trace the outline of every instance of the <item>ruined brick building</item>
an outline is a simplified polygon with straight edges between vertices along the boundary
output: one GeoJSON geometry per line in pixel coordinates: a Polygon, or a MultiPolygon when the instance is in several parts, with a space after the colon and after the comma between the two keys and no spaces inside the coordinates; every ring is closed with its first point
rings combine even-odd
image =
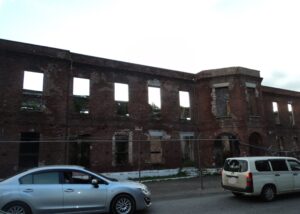
{"type": "Polygon", "coordinates": [[[300,93],[286,90],[262,86],[259,71],[240,67],[234,67],[203,71],[193,74],[117,61],[78,54],[64,50],[4,40],[0,40],[0,156],[1,172],[8,174],[29,167],[46,164],[81,164],[100,171],[127,170],[157,166],[167,168],[178,167],[187,162],[194,162],[209,167],[221,165],[226,156],[252,155],[262,155],[285,151],[297,151],[300,125],[300,93]],[[38,75],[39,86],[33,90],[24,82],[29,75],[38,75]],[[76,91],[81,87],[88,88],[84,94],[76,91]],[[80,80],[84,85],[77,85],[80,80]]]}

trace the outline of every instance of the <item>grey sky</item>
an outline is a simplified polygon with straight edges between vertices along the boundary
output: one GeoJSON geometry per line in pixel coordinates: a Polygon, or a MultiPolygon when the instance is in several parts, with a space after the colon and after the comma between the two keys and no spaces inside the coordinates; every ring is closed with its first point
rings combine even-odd
{"type": "Polygon", "coordinates": [[[300,77],[300,62],[299,58],[300,44],[300,32],[299,28],[300,12],[300,1],[296,0],[0,0],[0,38],[54,47],[61,48],[84,54],[136,63],[194,73],[207,69],[231,66],[242,66],[260,70],[264,85],[300,91],[299,81],[300,77]]]}

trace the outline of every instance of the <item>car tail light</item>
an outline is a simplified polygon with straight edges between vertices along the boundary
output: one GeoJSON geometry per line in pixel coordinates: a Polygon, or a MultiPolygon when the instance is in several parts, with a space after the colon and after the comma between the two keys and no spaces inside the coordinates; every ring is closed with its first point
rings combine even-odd
{"type": "Polygon", "coordinates": [[[253,192],[253,174],[250,172],[249,172],[246,177],[246,191],[249,192],[253,192]]]}

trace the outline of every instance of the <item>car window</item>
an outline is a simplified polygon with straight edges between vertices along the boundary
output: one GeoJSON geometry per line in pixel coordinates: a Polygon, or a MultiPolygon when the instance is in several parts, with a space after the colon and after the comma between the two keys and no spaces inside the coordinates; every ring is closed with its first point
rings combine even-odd
{"type": "Polygon", "coordinates": [[[86,173],[81,171],[66,171],[63,173],[64,177],[64,183],[71,184],[91,184],[91,181],[94,177],[89,174],[86,173]]]}
{"type": "Polygon", "coordinates": [[[259,171],[263,171],[261,172],[266,171],[271,171],[271,170],[268,160],[258,160],[260,161],[255,161],[255,166],[258,172],[259,171]]]}
{"type": "Polygon", "coordinates": [[[226,159],[224,166],[224,170],[234,172],[246,172],[248,169],[248,162],[245,160],[228,159],[227,161],[226,159]]]}
{"type": "Polygon", "coordinates": [[[292,160],[288,160],[288,162],[290,166],[293,171],[300,171],[300,163],[298,161],[292,160]]]}
{"type": "Polygon", "coordinates": [[[275,159],[277,160],[270,160],[272,167],[273,171],[288,171],[288,168],[285,160],[283,159],[284,160],[279,160],[275,159]]]}
{"type": "Polygon", "coordinates": [[[20,184],[33,184],[33,178],[32,174],[30,174],[25,176],[21,178],[20,179],[20,184]]]}
{"type": "Polygon", "coordinates": [[[25,176],[20,179],[20,183],[23,184],[59,184],[59,172],[43,172],[39,173],[33,173],[25,176]]]}

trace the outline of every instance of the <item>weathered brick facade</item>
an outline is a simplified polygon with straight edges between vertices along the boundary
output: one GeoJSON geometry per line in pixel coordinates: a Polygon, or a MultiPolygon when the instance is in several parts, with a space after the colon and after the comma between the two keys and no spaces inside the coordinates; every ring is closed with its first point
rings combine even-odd
{"type": "Polygon", "coordinates": [[[24,167],[31,165],[72,163],[86,165],[95,170],[106,171],[158,167],[180,167],[185,155],[191,155],[190,160],[199,163],[200,156],[202,166],[219,166],[225,157],[231,155],[261,155],[273,151],[294,151],[298,149],[300,115],[300,93],[286,90],[261,86],[262,79],[258,71],[239,67],[202,71],[197,74],[192,74],[140,65],[82,55],[63,50],[3,40],[0,40],[0,142],[0,153],[1,173],[10,174],[23,168],[20,161],[24,160],[24,167]],[[129,115],[117,115],[118,105],[114,98],[114,83],[126,83],[129,89],[129,101],[125,105],[129,115]],[[40,72],[44,75],[42,92],[27,91],[23,89],[24,71],[40,72]],[[151,107],[148,103],[148,86],[154,85],[161,90],[161,109],[159,114],[153,115],[151,107]],[[89,79],[90,85],[90,93],[88,97],[73,97],[73,77],[89,79]],[[188,117],[182,118],[182,110],[179,103],[179,91],[189,92],[190,107],[186,109],[188,117]],[[37,141],[36,157],[24,145],[21,149],[19,141],[26,142],[26,140],[37,141]],[[76,110],[75,102],[86,102],[88,113],[81,113],[76,110]],[[197,138],[195,146],[199,146],[199,150],[195,151],[196,147],[185,149],[186,141],[197,138]],[[272,102],[278,102],[278,112],[273,113],[272,102]],[[40,102],[36,111],[32,105],[34,99],[40,102]],[[287,108],[289,103],[293,107],[292,112],[287,108]],[[28,109],[23,103],[31,103],[28,109]],[[126,142],[122,146],[119,142],[126,142]],[[37,163],[31,162],[35,158],[37,163]]]}

